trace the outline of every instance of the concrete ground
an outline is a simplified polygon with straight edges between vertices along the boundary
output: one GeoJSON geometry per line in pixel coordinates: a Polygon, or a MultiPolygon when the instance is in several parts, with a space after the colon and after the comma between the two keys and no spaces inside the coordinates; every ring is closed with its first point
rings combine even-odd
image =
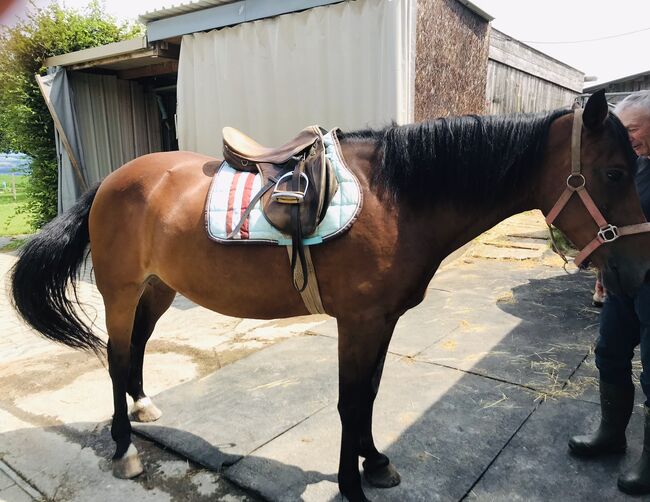
{"type": "MultiPolygon", "coordinates": [[[[209,312],[179,296],[161,320],[146,352],[145,387],[164,414],[157,423],[136,425],[136,442],[147,472],[133,481],[117,480],[111,476],[109,459],[113,448],[109,430],[112,408],[110,380],[104,362],[39,338],[16,319],[4,288],[0,292],[0,501],[45,500],[62,501],[201,500],[241,501],[264,500],[337,500],[336,473],[340,427],[336,411],[336,326],[326,315],[265,322],[232,318],[209,312]]],[[[508,219],[447,261],[431,283],[425,302],[405,315],[396,329],[375,411],[375,438],[403,475],[401,486],[388,490],[365,489],[374,500],[624,500],[615,486],[617,472],[640,454],[642,413],[637,409],[629,432],[630,453],[604,462],[581,462],[567,455],[567,436],[593,427],[598,417],[596,374],[591,349],[597,333],[598,311],[589,305],[594,276],[588,273],[566,275],[558,258],[549,251],[542,217],[534,212],[508,219]]],[[[79,292],[100,332],[103,325],[101,300],[86,271],[79,292]]],[[[0,275],[6,275],[16,256],[0,252],[0,275]]]]}

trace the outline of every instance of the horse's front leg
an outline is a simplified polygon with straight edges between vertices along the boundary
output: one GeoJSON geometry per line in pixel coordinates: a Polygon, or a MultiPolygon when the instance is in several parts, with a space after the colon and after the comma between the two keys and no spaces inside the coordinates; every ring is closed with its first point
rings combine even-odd
{"type": "Polygon", "coordinates": [[[373,486],[381,488],[388,488],[396,486],[400,483],[401,479],[399,474],[389,460],[387,456],[379,452],[374,443],[372,427],[374,402],[378,391],[382,375],[389,339],[380,351],[371,380],[370,395],[370,402],[365,410],[362,418],[360,436],[360,456],[364,458],[363,469],[365,479],[373,486]]]}
{"type": "Polygon", "coordinates": [[[358,465],[359,456],[365,457],[364,467],[366,477],[373,485],[385,487],[394,486],[399,483],[399,476],[386,457],[376,449],[372,435],[372,415],[373,405],[379,385],[388,344],[396,321],[384,321],[359,322],[338,319],[339,401],[338,406],[342,427],[341,451],[338,478],[340,492],[349,500],[355,502],[368,500],[363,493],[358,465]]]}

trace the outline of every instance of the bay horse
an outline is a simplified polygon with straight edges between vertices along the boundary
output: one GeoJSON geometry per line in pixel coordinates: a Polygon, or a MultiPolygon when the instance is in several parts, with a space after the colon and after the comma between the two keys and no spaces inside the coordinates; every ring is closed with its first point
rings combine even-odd
{"type": "MultiPolygon", "coordinates": [[[[574,112],[566,110],[531,115],[450,117],[417,124],[340,134],[342,157],[361,182],[364,206],[348,233],[311,249],[325,311],[338,320],[339,409],[342,431],[338,477],[340,491],[349,501],[365,501],[358,463],[362,456],[364,475],[373,486],[390,487],[400,483],[398,471],[375,446],[372,433],[373,408],[391,335],[400,316],[423,300],[427,287],[443,258],[506,217],[533,208],[556,213],[556,225],[580,248],[590,245],[603,230],[581,197],[568,197],[560,210],[552,208],[567,188],[581,182],[598,212],[614,225],[642,227],[645,221],[634,184],[635,160],[625,128],[609,111],[603,93],[594,94],[587,102],[576,134],[581,143],[572,157],[581,162],[580,174],[571,174],[574,112]]],[[[12,302],[25,321],[48,338],[75,348],[100,352],[104,345],[75,310],[74,286],[89,243],[96,283],[105,303],[109,370],[113,386],[114,410],[111,433],[116,445],[112,466],[115,477],[135,477],[144,470],[132,441],[126,394],[135,399],[134,419],[148,422],[159,418],[160,412],[143,390],[142,369],[145,347],[158,319],[170,306],[177,292],[202,306],[229,316],[266,319],[305,315],[307,310],[293,284],[285,250],[278,246],[227,246],[210,241],[205,231],[204,207],[216,160],[190,151],[149,154],[127,163],[82,196],[70,210],[53,220],[23,248],[12,272],[12,302]]],[[[608,289],[629,294],[645,281],[650,267],[650,236],[644,233],[619,239],[603,233],[605,245],[589,249],[590,259],[602,270],[608,289]]]]}

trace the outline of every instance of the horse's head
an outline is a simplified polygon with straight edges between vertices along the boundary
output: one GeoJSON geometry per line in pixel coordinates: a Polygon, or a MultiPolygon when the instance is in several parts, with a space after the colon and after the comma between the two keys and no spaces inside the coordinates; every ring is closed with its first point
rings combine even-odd
{"type": "Polygon", "coordinates": [[[610,113],[603,91],[591,95],[583,111],[577,110],[558,119],[551,126],[544,163],[541,206],[547,216],[547,222],[557,225],[581,251],[576,260],[578,264],[590,260],[603,271],[606,287],[615,293],[632,294],[650,275],[650,227],[642,211],[634,180],[636,172],[636,156],[632,149],[625,129],[619,120],[610,113]]]}

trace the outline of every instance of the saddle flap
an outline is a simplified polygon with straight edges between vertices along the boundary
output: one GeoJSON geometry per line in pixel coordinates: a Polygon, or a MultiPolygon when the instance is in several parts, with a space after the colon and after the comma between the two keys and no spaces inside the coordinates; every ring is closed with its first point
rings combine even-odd
{"type": "MultiPolygon", "coordinates": [[[[299,215],[302,234],[308,236],[314,233],[318,225],[324,217],[331,201],[338,188],[338,183],[332,165],[326,157],[322,142],[317,142],[312,148],[304,160],[292,170],[275,170],[276,179],[282,178],[276,186],[275,190],[281,192],[302,192],[305,188],[303,201],[299,203],[299,215]]],[[[274,199],[273,194],[270,190],[262,199],[263,213],[268,221],[282,232],[289,235],[293,234],[292,213],[296,204],[284,203],[274,199]]],[[[259,169],[269,175],[273,167],[262,163],[259,169]]]]}

